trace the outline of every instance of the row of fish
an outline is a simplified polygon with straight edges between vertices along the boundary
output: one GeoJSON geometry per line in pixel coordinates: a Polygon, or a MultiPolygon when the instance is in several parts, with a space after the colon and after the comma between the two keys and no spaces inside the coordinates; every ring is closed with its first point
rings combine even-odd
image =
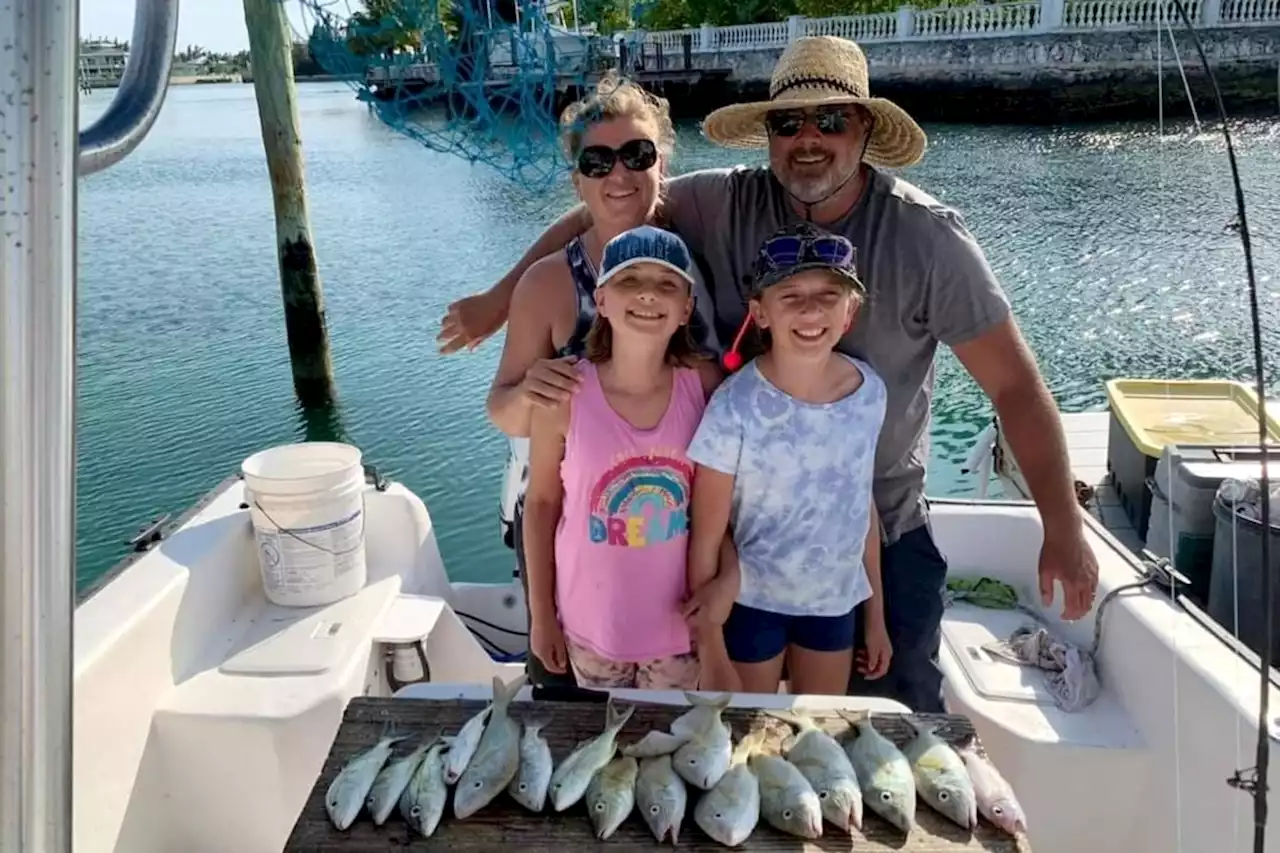
{"type": "Polygon", "coordinates": [[[765,712],[795,727],[777,752],[765,748],[765,730],[748,733],[734,748],[731,727],[720,719],[732,696],[710,698],[686,692],[691,708],[672,722],[667,732],[655,730],[620,750],[616,739],[635,709],[607,702],[604,731],[579,745],[556,767],[542,731],[550,718],[534,714],[524,719],[523,731],[508,709],[526,677],[520,676],[508,685],[494,678],[493,701],[452,736],[430,735],[406,756],[391,760],[394,745],[406,738],[388,735],[342,768],[326,792],[325,807],[336,829],[346,830],[365,807],[379,826],[395,807],[417,832],[430,837],[442,819],[449,786],[454,786],[454,816],[469,818],[505,791],[524,808],[540,813],[549,799],[555,812],[562,812],[584,799],[597,838],[608,839],[636,807],[656,839],[676,843],[688,800],[687,785],[705,792],[694,809],[695,822],[708,836],[727,846],[738,846],[750,835],[761,817],[777,829],[804,838],[820,837],[824,819],[847,833],[862,828],[863,804],[906,833],[914,827],[916,796],[964,828],[976,827],[978,812],[1009,833],[1025,832],[1025,819],[1012,791],[995,768],[968,743],[956,750],[938,738],[931,728],[917,726],[916,736],[901,752],[864,717],[844,716],[857,728],[857,737],[843,745],[801,713],[765,712]]]}

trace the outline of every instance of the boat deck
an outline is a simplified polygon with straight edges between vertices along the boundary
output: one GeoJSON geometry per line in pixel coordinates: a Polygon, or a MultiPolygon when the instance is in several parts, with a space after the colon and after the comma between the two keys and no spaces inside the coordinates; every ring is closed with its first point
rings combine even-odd
{"type": "MultiPolygon", "coordinates": [[[[558,815],[549,806],[539,815],[523,809],[503,794],[479,813],[461,822],[452,817],[451,803],[431,839],[416,837],[396,811],[382,827],[376,827],[364,812],[346,833],[337,831],[328,819],[323,800],[327,788],[346,761],[374,744],[384,732],[453,734],[487,703],[481,700],[442,700],[363,698],[352,699],[325,763],[285,849],[308,853],[368,851],[423,845],[458,851],[497,851],[516,844],[522,853],[565,853],[599,849],[651,851],[658,847],[639,814],[634,811],[606,843],[596,840],[582,803],[558,815]]],[[[748,851],[878,851],[893,850],[902,853],[933,853],[983,850],[992,853],[1031,852],[1026,838],[1013,839],[983,820],[973,833],[953,824],[921,803],[917,809],[918,830],[906,844],[901,833],[867,809],[862,832],[850,839],[826,824],[823,838],[811,842],[780,833],[761,820],[749,839],[737,849],[748,851]]],[[[600,732],[606,715],[603,702],[541,701],[512,703],[513,716],[520,719],[534,706],[552,716],[543,732],[558,763],[578,743],[600,732]]],[[[664,729],[688,707],[641,703],[623,730],[618,743],[631,743],[653,728],[664,729]]],[[[764,727],[781,739],[790,727],[756,709],[729,708],[722,714],[738,739],[753,728],[764,727]]],[[[701,831],[692,817],[697,795],[691,788],[678,849],[696,852],[724,849],[701,831]]],[[[960,742],[974,731],[967,718],[957,715],[915,715],[916,719],[940,722],[937,735],[950,742],[960,742]]],[[[873,715],[877,729],[901,746],[911,735],[911,728],[902,715],[873,715]]],[[[814,710],[809,712],[820,725],[837,737],[846,737],[850,725],[833,711],[814,710]]],[[[412,750],[415,737],[399,744],[397,754],[412,750]]]]}
{"type": "MultiPolygon", "coordinates": [[[[1111,484],[1107,464],[1110,418],[1109,411],[1067,413],[1061,415],[1073,474],[1077,481],[1092,489],[1093,493],[1086,506],[1087,511],[1103,525],[1121,544],[1138,553],[1145,545],[1120,503],[1119,497],[1111,484]]],[[[1031,500],[1031,493],[1015,464],[1007,464],[998,472],[1012,484],[1017,492],[1008,496],[1031,500]]],[[[1001,440],[1008,459],[1012,456],[1001,435],[1001,440]]]]}

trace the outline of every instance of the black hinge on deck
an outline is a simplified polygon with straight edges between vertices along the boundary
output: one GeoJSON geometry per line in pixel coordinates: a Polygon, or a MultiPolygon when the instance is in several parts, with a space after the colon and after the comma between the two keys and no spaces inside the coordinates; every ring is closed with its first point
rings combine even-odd
{"type": "Polygon", "coordinates": [[[1140,553],[1147,575],[1148,582],[1174,596],[1176,588],[1187,589],[1192,585],[1190,579],[1175,568],[1167,558],[1158,556],[1145,548],[1140,553]]]}

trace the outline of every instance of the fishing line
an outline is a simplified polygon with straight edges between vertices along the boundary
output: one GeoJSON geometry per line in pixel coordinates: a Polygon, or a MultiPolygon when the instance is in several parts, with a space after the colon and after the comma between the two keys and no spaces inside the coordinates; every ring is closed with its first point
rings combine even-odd
{"type": "MultiPolygon", "coordinates": [[[[1182,616],[1176,606],[1169,609],[1171,624],[1170,628],[1173,737],[1174,787],[1173,831],[1176,851],[1182,851],[1181,781],[1179,659],[1178,624],[1182,616]]],[[[1157,155],[1158,171],[1157,220],[1163,225],[1165,217],[1165,136],[1162,35],[1162,25],[1167,25],[1167,4],[1162,2],[1157,5],[1158,17],[1156,35],[1158,108],[1158,144],[1157,155]]],[[[1166,467],[1166,481],[1163,485],[1166,501],[1168,542],[1167,551],[1175,570],[1169,573],[1171,602],[1177,602],[1177,551],[1174,543],[1175,535],[1172,464],[1166,467]]],[[[1187,92],[1189,101],[1192,95],[1188,88],[1187,92]]],[[[1166,395],[1171,391],[1166,384],[1166,395]]]]}
{"type": "Polygon", "coordinates": [[[1219,86],[1197,32],[1191,21],[1183,0],[1172,0],[1188,34],[1193,41],[1212,90],[1229,160],[1247,277],[1258,411],[1258,446],[1262,465],[1259,479],[1262,527],[1261,537],[1263,634],[1259,656],[1260,691],[1257,724],[1257,741],[1254,767],[1238,771],[1227,783],[1251,793],[1254,801],[1253,853],[1265,853],[1266,824],[1268,811],[1267,788],[1270,755],[1268,725],[1273,626],[1272,606],[1273,588],[1270,555],[1270,494],[1265,375],[1257,287],[1244,195],[1226,111],[1219,86]]]}

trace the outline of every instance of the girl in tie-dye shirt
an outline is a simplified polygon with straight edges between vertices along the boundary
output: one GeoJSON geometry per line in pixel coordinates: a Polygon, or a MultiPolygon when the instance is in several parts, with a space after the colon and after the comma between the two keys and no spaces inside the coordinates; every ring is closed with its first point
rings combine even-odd
{"type": "Polygon", "coordinates": [[[700,670],[681,608],[687,593],[688,508],[694,469],[686,450],[720,374],[713,362],[697,357],[687,328],[693,306],[693,266],[687,247],[675,234],[646,225],[615,237],[605,245],[596,291],[597,317],[587,341],[587,359],[577,364],[582,387],[558,409],[534,409],[530,438],[530,477],[523,521],[529,588],[531,650],[552,673],[571,667],[578,684],[595,687],[696,688],[700,670]]]}
{"type": "MultiPolygon", "coordinates": [[[[689,569],[700,648],[704,655],[716,650],[733,662],[725,687],[753,692],[777,692],[785,661],[792,693],[845,694],[854,660],[855,608],[864,602],[865,652],[858,664],[865,677],[876,678],[887,672],[891,651],[885,623],[879,569],[880,527],[872,496],[874,453],[885,413],[886,385],[869,364],[834,351],[852,325],[866,293],[855,272],[853,246],[845,239],[803,224],[783,229],[765,242],[758,255],[750,293],[748,318],[767,336],[767,351],[724,382],[712,397],[688,453],[696,464],[689,569]],[[731,525],[740,568],[727,560],[719,571],[721,541],[731,525]],[[723,619],[722,642],[705,642],[713,637],[723,619]]],[[[734,368],[737,343],[726,356],[726,367],[734,368]]]]}

